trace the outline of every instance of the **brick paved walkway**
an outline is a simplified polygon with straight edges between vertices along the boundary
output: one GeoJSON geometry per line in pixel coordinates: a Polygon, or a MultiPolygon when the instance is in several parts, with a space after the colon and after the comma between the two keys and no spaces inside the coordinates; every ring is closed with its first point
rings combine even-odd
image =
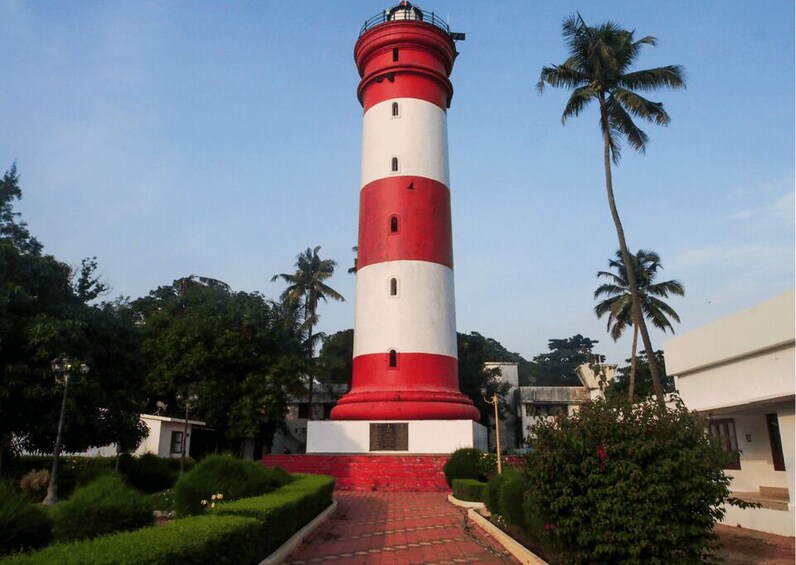
{"type": "Polygon", "coordinates": [[[377,565],[386,564],[410,565],[414,564],[437,565],[470,564],[515,564],[520,563],[481,531],[465,530],[465,511],[449,503],[444,493],[365,492],[336,491],[335,498],[338,502],[338,508],[331,518],[310,536],[285,562],[292,565],[315,564],[377,565]]]}

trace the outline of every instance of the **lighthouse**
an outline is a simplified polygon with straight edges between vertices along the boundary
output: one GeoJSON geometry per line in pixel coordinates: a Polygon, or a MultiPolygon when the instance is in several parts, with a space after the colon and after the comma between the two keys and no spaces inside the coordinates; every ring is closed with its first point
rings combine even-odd
{"type": "Polygon", "coordinates": [[[363,127],[352,387],[331,412],[332,422],[310,422],[307,452],[376,451],[444,452],[480,444],[479,413],[469,398],[460,393],[458,381],[451,213],[447,131],[447,113],[454,91],[449,79],[457,53],[454,41],[464,39],[464,34],[451,33],[447,24],[434,14],[405,1],[365,22],[353,52],[361,79],[356,93],[363,108],[363,127]]]}

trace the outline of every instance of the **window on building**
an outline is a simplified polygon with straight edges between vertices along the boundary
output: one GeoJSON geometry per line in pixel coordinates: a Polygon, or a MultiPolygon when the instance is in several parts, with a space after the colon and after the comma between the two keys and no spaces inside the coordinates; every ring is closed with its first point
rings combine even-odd
{"type": "Polygon", "coordinates": [[[392,349],[390,350],[389,351],[389,367],[392,368],[396,368],[397,366],[397,354],[396,350],[392,349]]]}
{"type": "Polygon", "coordinates": [[[392,104],[392,108],[391,113],[392,117],[398,117],[399,115],[399,106],[397,102],[393,102],[392,104]]]}
{"type": "Polygon", "coordinates": [[[397,216],[392,216],[390,219],[390,233],[398,233],[399,229],[399,221],[397,216]]]}
{"type": "Polygon", "coordinates": [[[766,414],[766,420],[768,432],[772,455],[772,460],[775,471],[785,471],[784,453],[782,447],[781,438],[778,421],[778,417],[776,413],[766,414]]]}
{"type": "Polygon", "coordinates": [[[298,418],[301,419],[308,419],[309,417],[309,404],[307,403],[302,403],[298,404],[298,418]]]}
{"type": "Polygon", "coordinates": [[[171,434],[170,449],[170,453],[182,453],[184,437],[183,431],[172,431],[171,434]]]}
{"type": "Polygon", "coordinates": [[[390,296],[397,296],[398,284],[398,280],[394,277],[390,279],[390,296]]]}
{"type": "Polygon", "coordinates": [[[397,48],[393,48],[392,55],[393,62],[398,62],[399,58],[399,49],[397,48]]]}
{"type": "Polygon", "coordinates": [[[525,415],[531,417],[540,416],[567,416],[567,404],[525,404],[525,415]]]}
{"type": "Polygon", "coordinates": [[[398,172],[399,168],[399,164],[398,159],[397,157],[393,157],[391,161],[391,171],[394,172],[398,172]]]}
{"type": "Polygon", "coordinates": [[[709,432],[711,436],[718,438],[722,449],[729,456],[724,468],[737,470],[741,470],[740,458],[734,421],[733,419],[712,419],[709,424],[709,432]]]}

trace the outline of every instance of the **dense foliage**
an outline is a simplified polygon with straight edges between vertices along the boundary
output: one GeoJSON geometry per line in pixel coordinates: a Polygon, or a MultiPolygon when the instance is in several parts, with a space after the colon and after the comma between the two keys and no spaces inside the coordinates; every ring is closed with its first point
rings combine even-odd
{"type": "Polygon", "coordinates": [[[5,464],[20,446],[32,451],[50,451],[53,447],[64,388],[54,380],[50,362],[57,356],[68,356],[91,367],[89,375],[74,380],[68,398],[63,442],[65,451],[80,451],[118,441],[127,449],[136,446],[145,432],[137,417],[143,404],[143,374],[138,336],[129,310],[123,301],[100,303],[93,302],[107,289],[95,274],[95,259],[85,259],[80,268],[75,269],[42,252],[42,246],[29,232],[26,225],[13,210],[13,203],[22,196],[16,167],[12,167],[0,181],[0,344],[0,464],[5,464]]]}
{"type": "Polygon", "coordinates": [[[533,359],[537,366],[537,376],[533,384],[537,386],[577,386],[581,385],[576,373],[577,367],[585,363],[591,364],[604,361],[604,356],[592,352],[594,346],[599,341],[578,334],[564,339],[549,339],[548,344],[549,352],[538,355],[533,359]]]}
{"type": "Polygon", "coordinates": [[[114,532],[134,530],[153,523],[153,503],[150,498],[125,484],[119,476],[107,475],[99,478],[87,486],[77,489],[69,499],[55,505],[52,510],[54,537],[59,541],[66,541],[88,539],[114,532]]]}
{"type": "MultiPolygon", "coordinates": [[[[651,375],[645,352],[637,354],[636,360],[634,394],[634,398],[645,398],[655,394],[651,375]]],[[[606,398],[614,398],[621,395],[627,398],[630,384],[630,376],[632,364],[632,359],[626,359],[626,365],[618,368],[612,385],[606,389],[606,398]]],[[[663,350],[656,350],[657,364],[664,376],[661,381],[665,394],[676,392],[673,375],[665,375],[666,371],[664,354],[663,350]]]]}
{"type": "Polygon", "coordinates": [[[526,521],[533,535],[561,552],[563,563],[670,563],[695,562],[710,556],[714,525],[724,514],[722,506],[729,498],[729,479],[722,470],[724,455],[704,432],[704,424],[678,401],[674,408],[665,408],[651,399],[634,405],[599,401],[586,405],[575,415],[542,422],[534,426],[524,477],[526,484],[526,521]]]}
{"type": "Polygon", "coordinates": [[[480,461],[483,455],[481,451],[475,448],[462,448],[453,452],[444,465],[443,470],[447,484],[451,486],[454,479],[485,479],[480,471],[480,461]]]}
{"type": "Polygon", "coordinates": [[[49,516],[44,508],[34,504],[23,495],[19,493],[10,484],[0,481],[0,554],[4,554],[19,551],[33,549],[47,545],[51,537],[51,522],[49,516]]]}
{"type": "Polygon", "coordinates": [[[190,404],[190,415],[207,422],[208,426],[217,430],[232,450],[237,451],[240,438],[252,436],[267,446],[284,418],[288,395],[297,387],[304,360],[302,345],[283,309],[257,293],[234,292],[226,284],[208,278],[188,277],[152,291],[147,297],[136,300],[133,304],[139,323],[147,369],[147,385],[153,397],[161,398],[171,409],[170,415],[184,417],[184,399],[194,397],[190,404]]]}
{"type": "Polygon", "coordinates": [[[202,500],[209,501],[213,495],[222,494],[225,503],[242,498],[261,495],[272,491],[285,484],[286,478],[284,472],[268,469],[258,462],[242,460],[230,456],[214,455],[202,460],[189,472],[180,477],[174,487],[174,497],[175,509],[180,516],[195,515],[205,511],[202,500]]]}

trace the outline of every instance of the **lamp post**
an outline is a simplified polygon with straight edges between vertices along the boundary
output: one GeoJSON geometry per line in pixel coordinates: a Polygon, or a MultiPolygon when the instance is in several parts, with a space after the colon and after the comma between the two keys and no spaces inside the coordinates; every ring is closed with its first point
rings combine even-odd
{"type": "Polygon", "coordinates": [[[88,373],[89,369],[87,365],[76,362],[66,357],[60,357],[53,360],[51,364],[52,371],[56,376],[56,380],[63,379],[64,389],[60,414],[55,443],[53,451],[53,460],[51,474],[46,497],[43,502],[46,505],[54,505],[58,500],[58,482],[59,458],[62,445],[62,439],[67,397],[68,395],[69,387],[74,370],[84,375],[88,373]]]}
{"type": "Polygon", "coordinates": [[[483,398],[488,403],[494,406],[495,429],[496,439],[497,465],[498,474],[502,473],[501,449],[500,436],[500,429],[499,412],[498,408],[499,404],[499,397],[497,393],[493,393],[491,397],[486,396],[487,391],[485,386],[481,390],[483,398]]]}
{"type": "Polygon", "coordinates": [[[178,393],[176,397],[178,402],[184,405],[185,411],[183,434],[181,448],[180,471],[180,475],[182,475],[184,471],[184,465],[186,453],[186,448],[188,433],[188,425],[189,413],[191,408],[198,398],[197,395],[189,392],[185,395],[178,393]]]}

